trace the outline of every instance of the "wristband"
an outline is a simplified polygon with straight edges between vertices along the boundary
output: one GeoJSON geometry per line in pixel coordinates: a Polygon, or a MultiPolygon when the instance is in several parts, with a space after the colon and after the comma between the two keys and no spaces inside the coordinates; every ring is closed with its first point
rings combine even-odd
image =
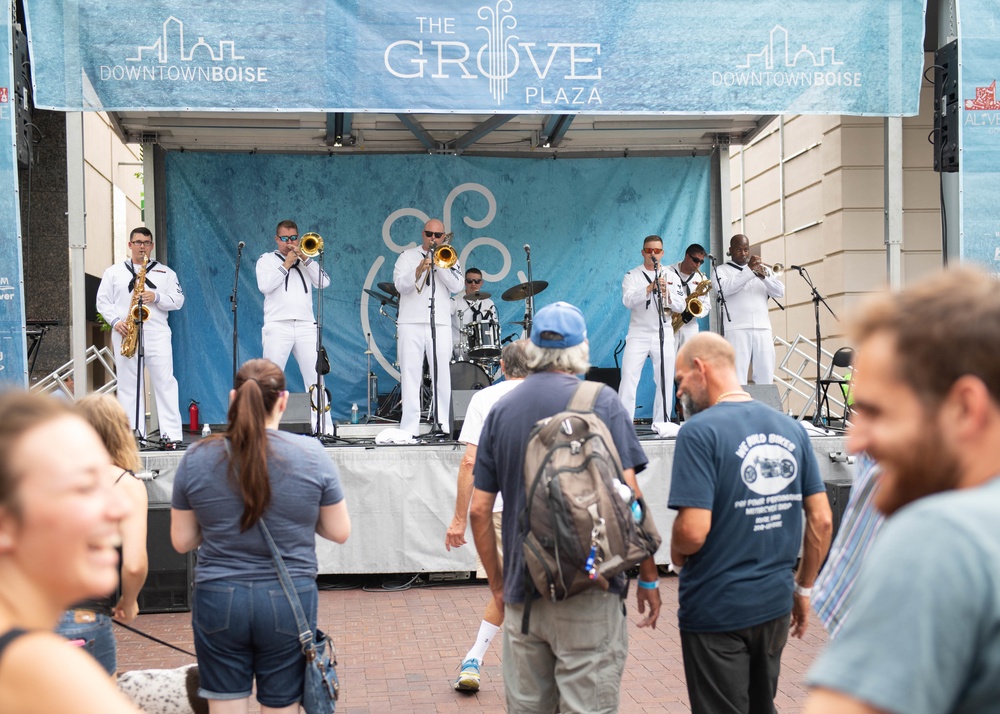
{"type": "Polygon", "coordinates": [[[645,581],[640,578],[636,580],[639,587],[643,589],[654,590],[658,589],[659,585],[659,579],[649,582],[645,581]]]}
{"type": "Polygon", "coordinates": [[[795,594],[804,597],[810,597],[812,592],[812,588],[803,587],[796,582],[794,589],[795,594]]]}

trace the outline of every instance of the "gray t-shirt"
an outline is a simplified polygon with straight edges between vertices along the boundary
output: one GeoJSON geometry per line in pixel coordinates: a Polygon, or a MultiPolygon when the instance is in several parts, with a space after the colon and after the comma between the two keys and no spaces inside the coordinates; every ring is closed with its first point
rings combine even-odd
{"type": "MultiPolygon", "coordinates": [[[[176,471],[171,504],[174,509],[194,511],[202,536],[195,576],[195,583],[221,579],[268,580],[277,577],[270,552],[257,525],[242,533],[239,526],[244,506],[237,486],[228,479],[225,443],[220,439],[198,444],[186,452],[176,471]]],[[[335,505],[344,498],[336,467],[319,442],[312,438],[268,429],[269,451],[268,469],[271,486],[271,502],[263,517],[292,577],[316,577],[318,569],[315,546],[315,531],[321,506],[335,505]]]]}
{"type": "Polygon", "coordinates": [[[1000,476],[983,486],[944,493],[921,499],[890,516],[860,570],[851,616],[808,674],[809,685],[835,690],[880,709],[899,714],[983,714],[997,711],[1000,704],[1000,566],[1000,476]]]}

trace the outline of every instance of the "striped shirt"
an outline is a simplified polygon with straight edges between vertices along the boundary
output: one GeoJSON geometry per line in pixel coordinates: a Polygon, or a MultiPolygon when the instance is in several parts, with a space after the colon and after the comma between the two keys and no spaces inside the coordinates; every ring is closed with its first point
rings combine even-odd
{"type": "Polygon", "coordinates": [[[838,533],[830,550],[828,559],[815,582],[812,594],[812,605],[817,615],[831,638],[835,637],[850,613],[853,602],[853,589],[863,561],[884,521],[884,515],[874,507],[874,496],[877,491],[880,472],[877,463],[866,454],[862,454],[859,459],[849,499],[843,515],[838,533]]]}

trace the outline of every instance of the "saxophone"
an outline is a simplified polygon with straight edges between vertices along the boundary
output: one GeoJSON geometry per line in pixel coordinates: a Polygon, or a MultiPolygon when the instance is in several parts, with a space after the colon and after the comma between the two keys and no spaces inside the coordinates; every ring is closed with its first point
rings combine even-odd
{"type": "Polygon", "coordinates": [[[704,315],[706,310],[701,298],[705,296],[711,288],[711,281],[702,276],[702,279],[686,301],[685,311],[681,313],[673,313],[671,320],[673,332],[677,333],[681,327],[693,318],[698,318],[704,315]]]}
{"type": "Polygon", "coordinates": [[[130,358],[134,356],[138,345],[138,333],[137,322],[147,320],[150,314],[149,308],[145,305],[139,306],[139,298],[145,287],[145,278],[149,258],[147,254],[143,259],[142,267],[136,277],[129,310],[126,319],[128,320],[126,333],[122,340],[120,355],[130,358]]]}

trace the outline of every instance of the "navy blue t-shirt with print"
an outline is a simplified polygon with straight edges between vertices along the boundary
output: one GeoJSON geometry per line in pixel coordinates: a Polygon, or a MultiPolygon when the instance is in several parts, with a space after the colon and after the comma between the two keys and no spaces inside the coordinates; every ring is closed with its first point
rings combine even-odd
{"type": "Polygon", "coordinates": [[[811,445],[803,425],[759,402],[722,402],[694,416],[683,425],[677,438],[668,506],[673,509],[690,507],[712,510],[711,529],[701,549],[690,557],[680,574],[678,619],[681,630],[692,632],[728,632],[768,622],[792,611],[793,571],[802,540],[804,497],[826,491],[811,445]]]}
{"type": "MultiPolygon", "coordinates": [[[[502,398],[489,412],[480,440],[474,472],[475,488],[484,491],[503,494],[502,535],[504,559],[504,601],[510,603],[523,603],[525,598],[523,542],[519,532],[518,517],[525,507],[524,459],[531,430],[536,422],[564,410],[581,381],[575,376],[556,372],[543,372],[528,376],[520,387],[502,398]]],[[[632,468],[639,474],[645,467],[647,459],[635,433],[631,417],[625,411],[616,393],[611,388],[603,388],[599,394],[594,411],[608,427],[624,469],[632,468]]],[[[611,591],[624,592],[625,582],[624,575],[612,582],[611,591]]]]}

